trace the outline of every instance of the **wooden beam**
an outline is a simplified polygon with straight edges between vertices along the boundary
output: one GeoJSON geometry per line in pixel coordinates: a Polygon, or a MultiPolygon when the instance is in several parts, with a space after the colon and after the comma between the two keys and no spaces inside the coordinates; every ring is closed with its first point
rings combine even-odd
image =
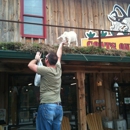
{"type": "Polygon", "coordinates": [[[121,72],[125,73],[124,72],[130,73],[130,67],[118,66],[92,66],[78,65],[62,65],[63,72],[78,72],[93,73],[114,73],[112,72],[117,73],[123,73],[121,72]]]}
{"type": "MultiPolygon", "coordinates": [[[[64,73],[68,73],[66,72],[72,73],[70,72],[74,73],[77,72],[94,73],[114,73],[112,72],[117,73],[130,73],[130,69],[129,65],[125,63],[124,64],[120,64],[114,63],[115,64],[108,63],[110,64],[106,63],[101,63],[93,62],[95,63],[89,62],[88,61],[85,65],[84,62],[68,62],[66,65],[63,61],[62,63],[62,69],[64,73]]],[[[27,64],[28,64],[30,60],[13,59],[1,59],[0,62],[0,72],[4,72],[23,73],[29,72],[30,74],[30,71],[27,66],[27,64]]]]}
{"type": "Polygon", "coordinates": [[[3,63],[12,63],[15,64],[13,63],[19,64],[17,63],[22,64],[24,63],[25,64],[29,63],[30,60],[24,59],[1,59],[0,62],[3,63]]]}
{"type": "Polygon", "coordinates": [[[85,97],[85,73],[83,72],[78,72],[76,73],[77,83],[77,102],[78,116],[78,130],[87,130],[86,123],[86,112],[85,97]]]}
{"type": "Polygon", "coordinates": [[[23,73],[21,74],[27,73],[25,74],[30,73],[35,73],[31,71],[28,67],[23,64],[22,65],[18,64],[17,65],[15,64],[16,65],[12,64],[14,65],[10,64],[1,64],[0,62],[0,72],[14,73],[23,73]]]}

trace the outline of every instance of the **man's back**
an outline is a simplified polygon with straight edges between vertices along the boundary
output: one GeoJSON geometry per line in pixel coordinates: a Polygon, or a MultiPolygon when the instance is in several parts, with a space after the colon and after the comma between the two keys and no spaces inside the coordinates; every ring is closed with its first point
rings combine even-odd
{"type": "Polygon", "coordinates": [[[56,66],[56,68],[48,67],[38,67],[38,73],[43,76],[41,78],[40,89],[40,103],[48,103],[61,102],[60,96],[61,80],[61,67],[60,63],[57,63],[56,66]]]}

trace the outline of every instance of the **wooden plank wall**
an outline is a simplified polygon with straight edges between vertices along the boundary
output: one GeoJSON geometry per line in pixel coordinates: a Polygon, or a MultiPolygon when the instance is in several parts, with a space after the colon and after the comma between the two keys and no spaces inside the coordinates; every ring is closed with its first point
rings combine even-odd
{"type": "Polygon", "coordinates": [[[92,74],[91,75],[90,85],[91,93],[92,110],[94,112],[98,111],[96,109],[97,106],[102,107],[100,106],[105,106],[105,110],[102,110],[101,115],[102,113],[102,117],[109,117],[109,119],[116,119],[120,117],[118,117],[119,115],[119,109],[117,105],[116,104],[115,96],[115,92],[113,92],[111,86],[115,76],[118,77],[118,82],[123,83],[121,82],[128,83],[130,82],[130,74],[128,73],[94,73],[92,74]],[[100,76],[102,80],[102,86],[97,86],[96,83],[97,79],[97,75],[101,75],[100,76]],[[99,104],[95,102],[97,100],[105,100],[105,102],[103,103],[99,103],[99,104]]]}
{"type": "MultiPolygon", "coordinates": [[[[118,4],[122,7],[123,7],[126,12],[128,5],[129,4],[127,0],[122,0],[124,1],[118,0],[46,0],[46,17],[47,15],[46,22],[48,24],[55,25],[79,27],[83,28],[100,29],[104,29],[109,30],[111,25],[110,21],[107,19],[107,15],[112,11],[114,4],[118,4]]],[[[35,39],[21,38],[20,33],[20,25],[15,23],[12,23],[0,22],[0,41],[12,41],[18,42],[16,41],[27,42],[40,42],[44,43],[45,41],[42,39],[35,39]]],[[[20,0],[0,0],[0,19],[13,20],[20,20],[20,0]]],[[[77,33],[79,45],[80,45],[80,39],[84,37],[84,34],[86,30],[79,30],[75,29],[65,28],[47,27],[47,34],[46,43],[51,44],[55,44],[60,41],[57,41],[57,37],[61,35],[64,31],[68,31],[73,30],[77,33]]]]}

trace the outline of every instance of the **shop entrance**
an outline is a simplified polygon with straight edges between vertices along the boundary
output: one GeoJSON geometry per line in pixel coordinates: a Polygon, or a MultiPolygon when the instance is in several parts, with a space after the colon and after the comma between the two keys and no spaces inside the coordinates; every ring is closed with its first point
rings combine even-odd
{"type": "MultiPolygon", "coordinates": [[[[16,74],[18,75],[10,75],[9,78],[9,87],[8,98],[9,96],[8,103],[8,109],[9,117],[8,115],[9,129],[12,130],[22,130],[29,129],[34,130],[36,129],[35,122],[35,118],[39,104],[39,87],[34,86],[34,74],[32,75],[20,75],[16,74]]],[[[75,75],[75,73],[64,73],[66,74],[62,74],[61,96],[62,104],[63,108],[63,112],[64,116],[68,117],[70,122],[71,128],[74,130],[78,130],[78,112],[79,110],[77,108],[77,81],[75,75]]],[[[89,84],[89,75],[86,75],[85,84],[86,101],[87,113],[90,111],[88,96],[89,90],[87,88],[89,84]]]]}
{"type": "Polygon", "coordinates": [[[9,116],[8,120],[9,124],[9,129],[15,129],[15,128],[20,130],[29,128],[32,130],[35,129],[35,119],[37,110],[39,103],[39,87],[35,87],[33,84],[34,80],[34,75],[10,75],[9,78],[9,88],[8,97],[9,95],[8,104],[9,108],[8,109],[9,116]]]}
{"type": "Polygon", "coordinates": [[[130,129],[130,84],[128,83],[123,83],[119,84],[120,86],[120,90],[119,95],[120,93],[119,97],[120,95],[120,112],[121,116],[125,119],[127,124],[127,128],[130,129]]]}

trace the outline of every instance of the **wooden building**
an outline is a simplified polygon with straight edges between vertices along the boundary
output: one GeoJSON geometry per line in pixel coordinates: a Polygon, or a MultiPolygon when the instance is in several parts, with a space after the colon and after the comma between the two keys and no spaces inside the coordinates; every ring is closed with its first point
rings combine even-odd
{"type": "MultiPolygon", "coordinates": [[[[20,42],[26,44],[31,43],[55,45],[59,42],[57,39],[64,31],[75,31],[78,39],[78,46],[82,46],[81,39],[86,37],[85,32],[92,30],[96,32],[106,30],[110,31],[112,22],[108,17],[114,10],[115,6],[120,13],[119,15],[117,12],[117,18],[129,18],[129,0],[58,0],[36,0],[12,0],[0,0],[0,43],[13,42],[20,42]],[[121,6],[126,15],[125,17],[124,17],[120,11],[121,6]]],[[[71,116],[70,122],[72,122],[72,128],[80,130],[87,130],[86,119],[86,114],[93,112],[101,112],[102,119],[106,119],[106,116],[110,120],[118,119],[122,116],[127,122],[127,127],[129,128],[130,105],[125,103],[125,98],[130,98],[129,90],[130,92],[130,65],[129,67],[130,58],[126,56],[97,55],[91,54],[78,54],[64,54],[62,58],[63,79],[61,93],[65,96],[62,96],[64,113],[67,116],[74,115],[75,119],[74,123],[76,126],[73,125],[73,121],[71,116]],[[115,91],[113,86],[116,81],[119,85],[118,90],[120,91],[115,91]],[[71,85],[72,83],[76,84],[71,85]]],[[[6,108],[6,121],[10,129],[13,127],[19,127],[28,122],[28,126],[32,120],[33,114],[38,104],[38,88],[34,87],[30,88],[28,84],[33,82],[35,74],[28,69],[27,65],[30,60],[34,58],[34,54],[7,50],[3,47],[0,51],[0,108],[6,108]],[[18,105],[12,107],[13,103],[12,104],[13,99],[12,95],[14,86],[19,90],[15,91],[17,95],[15,95],[18,100],[14,103],[18,105]],[[36,95],[34,99],[33,94],[36,95]]],[[[113,31],[120,31],[119,28],[114,28],[113,31]]]]}

